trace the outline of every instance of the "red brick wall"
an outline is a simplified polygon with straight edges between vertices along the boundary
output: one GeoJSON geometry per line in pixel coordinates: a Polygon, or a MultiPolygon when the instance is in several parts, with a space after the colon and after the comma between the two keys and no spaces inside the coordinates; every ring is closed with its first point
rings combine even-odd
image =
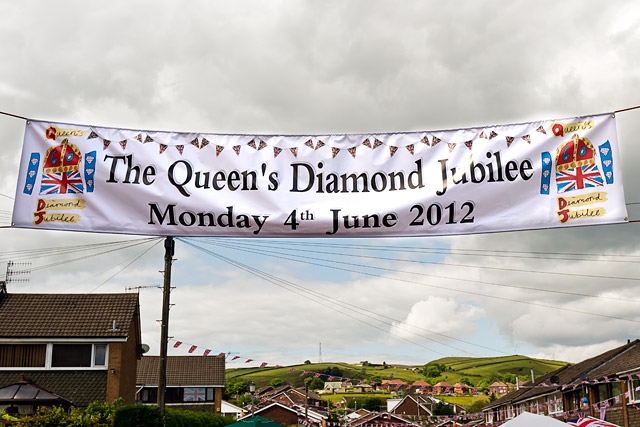
{"type": "MultiPolygon", "coordinates": [[[[622,408],[620,407],[613,407],[607,409],[605,420],[620,426],[624,426],[622,408]]],[[[629,419],[629,426],[632,427],[640,426],[640,413],[632,406],[627,406],[627,408],[629,419]]],[[[600,415],[596,414],[595,416],[596,418],[600,415]]]]}
{"type": "Polygon", "coordinates": [[[221,413],[222,393],[223,395],[224,388],[219,387],[215,387],[217,388],[214,388],[214,394],[215,412],[217,413],[221,413]]]}
{"type": "Polygon", "coordinates": [[[298,425],[298,416],[294,413],[277,406],[273,406],[262,411],[261,410],[259,415],[277,422],[285,426],[298,425]]]}
{"type": "Polygon", "coordinates": [[[111,403],[118,398],[122,396],[124,404],[135,404],[135,394],[137,363],[137,359],[136,348],[137,344],[136,337],[138,336],[137,323],[132,320],[129,337],[125,343],[109,343],[109,354],[106,399],[106,403],[111,403]],[[110,369],[116,369],[113,374],[110,369]]]}
{"type": "MultiPolygon", "coordinates": [[[[410,399],[406,399],[405,401],[392,410],[393,413],[399,415],[411,415],[416,416],[418,415],[417,404],[410,399]]],[[[430,415],[423,410],[421,415],[430,415]]]]}

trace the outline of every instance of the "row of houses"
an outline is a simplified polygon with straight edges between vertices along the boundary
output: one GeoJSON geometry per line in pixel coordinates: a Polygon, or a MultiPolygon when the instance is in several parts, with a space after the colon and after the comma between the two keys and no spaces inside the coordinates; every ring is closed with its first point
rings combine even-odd
{"type": "Polygon", "coordinates": [[[483,409],[484,419],[487,425],[498,425],[515,417],[523,412],[552,416],[562,420],[571,420],[587,417],[603,418],[612,423],[625,427],[640,426],[640,340],[635,340],[596,356],[572,365],[568,365],[523,385],[518,389],[498,399],[483,409]]]}
{"type": "MultiPolygon", "coordinates": [[[[261,416],[275,421],[283,425],[311,425],[319,427],[330,427],[338,424],[347,427],[363,427],[392,424],[398,427],[403,426],[434,425],[449,426],[467,419],[466,411],[462,406],[446,402],[433,396],[408,395],[402,398],[388,399],[385,407],[376,412],[360,408],[339,417],[335,415],[330,415],[327,402],[318,394],[303,388],[295,388],[287,385],[278,388],[266,387],[257,391],[255,404],[251,406],[249,413],[245,410],[241,419],[253,416],[261,416]],[[449,407],[450,416],[439,416],[436,408],[443,405],[449,407]]],[[[348,398],[343,398],[341,406],[346,407],[348,398]]]]}
{"type": "MultiPolygon", "coordinates": [[[[413,392],[417,394],[456,395],[477,394],[478,388],[460,382],[453,384],[443,381],[437,383],[433,385],[423,380],[418,380],[410,383],[400,379],[393,379],[391,380],[382,380],[380,384],[375,385],[367,384],[355,384],[350,381],[338,382],[326,382],[324,388],[321,393],[357,393],[381,391],[395,392],[402,391],[413,392]]],[[[496,395],[500,395],[505,394],[514,389],[515,385],[509,383],[495,382],[489,386],[489,393],[496,395]]]]}

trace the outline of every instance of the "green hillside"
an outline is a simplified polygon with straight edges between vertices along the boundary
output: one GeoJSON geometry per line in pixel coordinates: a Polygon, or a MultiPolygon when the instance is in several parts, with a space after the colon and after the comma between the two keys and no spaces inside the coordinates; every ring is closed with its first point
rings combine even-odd
{"type": "Polygon", "coordinates": [[[446,365],[451,371],[452,376],[469,378],[472,382],[476,379],[486,378],[496,374],[512,374],[518,377],[521,382],[530,381],[532,370],[535,377],[548,373],[566,365],[566,362],[531,358],[524,356],[515,355],[511,356],[484,358],[460,357],[451,357],[439,359],[429,363],[437,363],[446,365]]]}
{"type": "MultiPolygon", "coordinates": [[[[343,363],[326,363],[308,364],[280,367],[252,368],[228,368],[226,372],[228,384],[239,380],[255,383],[258,388],[267,385],[275,378],[281,379],[284,383],[296,386],[304,386],[304,378],[325,370],[339,370],[343,375],[335,375],[337,381],[348,378],[356,381],[365,380],[400,379],[410,383],[419,380],[443,380],[453,384],[463,379],[475,385],[481,380],[509,374],[519,377],[520,382],[528,381],[532,370],[536,377],[555,370],[567,364],[566,362],[537,359],[517,355],[513,356],[486,358],[458,357],[447,357],[429,362],[426,366],[436,365],[443,365],[447,368],[439,374],[437,378],[426,378],[421,371],[425,366],[386,365],[369,365],[365,366],[343,363]],[[308,371],[306,375],[301,375],[303,371],[308,371]]],[[[327,376],[322,376],[322,380],[327,380],[327,376]]]]}

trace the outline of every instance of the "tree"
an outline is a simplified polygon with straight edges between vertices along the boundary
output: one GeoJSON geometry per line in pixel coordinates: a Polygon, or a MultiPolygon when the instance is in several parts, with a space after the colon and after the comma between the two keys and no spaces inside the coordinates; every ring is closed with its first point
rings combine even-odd
{"type": "Polygon", "coordinates": [[[516,375],[511,373],[504,373],[502,376],[502,381],[508,383],[515,384],[516,382],[516,375]]]}
{"type": "Polygon", "coordinates": [[[311,364],[311,361],[309,360],[305,360],[304,363],[306,365],[311,364]]]}
{"type": "Polygon", "coordinates": [[[485,406],[490,403],[488,398],[479,398],[475,400],[474,399],[473,403],[466,408],[469,414],[470,413],[480,413],[485,406]]]}
{"type": "Polygon", "coordinates": [[[270,385],[273,387],[279,387],[283,385],[284,385],[284,381],[280,378],[274,378],[270,381],[270,385]]]}
{"type": "Polygon", "coordinates": [[[376,397],[367,397],[365,398],[357,398],[349,401],[347,406],[352,409],[363,408],[372,411],[379,411],[383,406],[384,408],[384,403],[383,399],[376,397]]]}
{"type": "Polygon", "coordinates": [[[306,387],[310,390],[319,390],[324,388],[324,381],[319,378],[305,378],[305,383],[306,387]]]}
{"type": "Polygon", "coordinates": [[[447,369],[446,365],[442,364],[435,363],[431,363],[424,366],[422,370],[422,373],[425,377],[430,378],[435,378],[439,377],[442,373],[446,371],[447,369]]]}
{"type": "Polygon", "coordinates": [[[432,412],[434,416],[445,415],[454,415],[453,406],[445,402],[438,402],[432,406],[432,412]]]}
{"type": "Polygon", "coordinates": [[[249,383],[245,380],[237,379],[236,381],[232,380],[226,384],[224,392],[224,399],[228,399],[232,397],[241,395],[249,391],[249,383]]]}
{"type": "Polygon", "coordinates": [[[236,405],[242,407],[246,406],[251,403],[253,397],[249,394],[245,394],[238,396],[234,401],[236,405]]]}
{"type": "Polygon", "coordinates": [[[343,376],[343,372],[340,368],[333,366],[335,367],[331,367],[325,368],[319,371],[320,373],[328,376],[341,377],[343,376]]]}

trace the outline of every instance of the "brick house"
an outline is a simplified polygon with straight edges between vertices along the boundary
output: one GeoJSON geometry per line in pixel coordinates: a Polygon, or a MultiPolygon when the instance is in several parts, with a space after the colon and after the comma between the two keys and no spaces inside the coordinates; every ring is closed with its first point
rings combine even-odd
{"type": "Polygon", "coordinates": [[[418,381],[413,382],[411,386],[411,388],[415,390],[415,393],[420,394],[427,394],[432,392],[432,388],[431,384],[425,381],[421,380],[416,380],[418,381]]]}
{"type": "Polygon", "coordinates": [[[388,412],[397,415],[403,416],[424,417],[432,415],[432,408],[433,400],[427,398],[422,396],[414,396],[408,395],[396,402],[391,399],[389,401],[393,402],[392,405],[388,405],[388,412]]]}
{"type": "Polygon", "coordinates": [[[276,422],[284,426],[295,426],[300,425],[322,427],[327,427],[327,422],[328,418],[327,414],[317,411],[313,408],[302,408],[295,406],[288,406],[278,402],[273,402],[259,409],[257,409],[252,413],[247,415],[239,420],[247,420],[253,417],[263,417],[276,422]]]}
{"type": "Polygon", "coordinates": [[[449,383],[445,381],[442,381],[435,384],[432,389],[434,394],[448,394],[453,392],[453,386],[449,383]]]}
{"type": "Polygon", "coordinates": [[[382,380],[382,385],[381,383],[380,389],[387,391],[391,391],[404,390],[407,386],[407,382],[404,381],[400,379],[394,379],[390,380],[382,380]]]}
{"type": "MultiPolygon", "coordinates": [[[[466,414],[466,410],[460,405],[443,401],[432,396],[416,395],[408,395],[394,404],[388,405],[388,412],[397,415],[414,417],[417,419],[434,415],[434,406],[441,404],[450,405],[455,416],[466,414]]],[[[391,399],[387,402],[392,401],[397,399],[391,399]]]]}
{"type": "Polygon", "coordinates": [[[504,394],[509,393],[510,389],[509,385],[503,382],[498,381],[493,383],[489,386],[489,392],[496,395],[500,394],[504,394]]]}
{"type": "MultiPolygon", "coordinates": [[[[201,410],[217,413],[221,413],[222,403],[222,396],[226,382],[225,367],[225,358],[212,356],[167,356],[165,405],[180,409],[201,410]]],[[[136,383],[137,387],[137,402],[145,404],[156,404],[160,361],[160,356],[144,356],[138,362],[138,366],[136,383]]]]}
{"type": "MultiPolygon", "coordinates": [[[[120,397],[126,405],[134,403],[137,361],[142,355],[139,300],[137,294],[13,294],[0,292],[0,388],[23,381],[61,397],[76,406],[83,407],[94,401],[111,403],[120,397]]],[[[25,405],[21,410],[28,412],[29,408],[25,405]]]]}
{"type": "Polygon", "coordinates": [[[464,384],[459,382],[453,385],[453,392],[456,394],[468,394],[470,391],[470,387],[466,384],[464,384]]]}
{"type": "Polygon", "coordinates": [[[399,426],[412,424],[412,422],[392,413],[384,412],[381,413],[377,412],[371,412],[371,413],[351,421],[346,425],[349,427],[372,426],[387,425],[392,425],[399,426]]]}

